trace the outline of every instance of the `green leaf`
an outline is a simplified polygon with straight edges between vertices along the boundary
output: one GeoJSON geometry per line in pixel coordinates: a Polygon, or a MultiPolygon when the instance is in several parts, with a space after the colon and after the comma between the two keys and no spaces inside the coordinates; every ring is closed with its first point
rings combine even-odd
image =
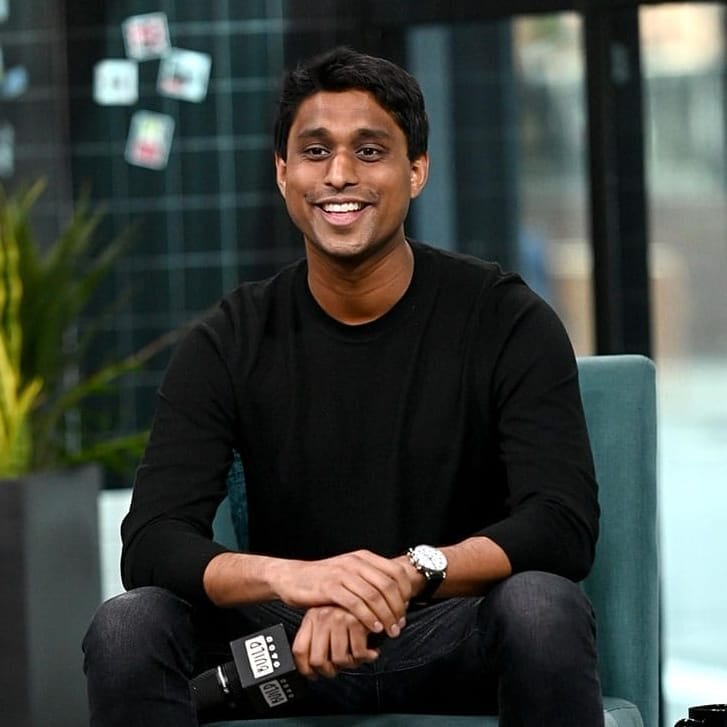
{"type": "Polygon", "coordinates": [[[62,464],[99,461],[112,468],[130,470],[142,451],[145,434],[103,438],[89,443],[65,436],[70,415],[78,416],[88,398],[114,388],[122,377],[142,368],[150,358],[176,342],[189,326],[182,326],[120,360],[111,361],[79,380],[80,360],[114,307],[92,311],[93,296],[130,248],[134,229],[130,226],[108,240],[99,235],[104,211],[92,202],[87,189],[79,197],[69,219],[56,239],[37,241],[31,223],[34,207],[45,187],[44,179],[9,194],[0,184],[0,373],[0,472],[19,472],[42,468],[55,468],[62,464]],[[83,319],[84,331],[78,330],[83,319]]]}
{"type": "Polygon", "coordinates": [[[66,455],[63,459],[64,463],[70,466],[74,466],[94,462],[102,464],[106,469],[117,474],[126,475],[137,465],[147,443],[149,431],[142,431],[137,433],[111,438],[86,447],[77,453],[66,455]]]}

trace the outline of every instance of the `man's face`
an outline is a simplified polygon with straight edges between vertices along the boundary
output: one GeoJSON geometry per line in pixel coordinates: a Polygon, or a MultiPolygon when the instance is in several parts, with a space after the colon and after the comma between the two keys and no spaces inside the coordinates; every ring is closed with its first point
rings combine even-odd
{"type": "Polygon", "coordinates": [[[428,159],[426,154],[413,161],[408,159],[406,137],[389,113],[380,106],[371,94],[357,89],[340,92],[320,92],[308,98],[300,105],[290,130],[285,161],[276,155],[277,182],[292,220],[303,233],[308,254],[315,254],[339,261],[359,262],[385,252],[404,240],[404,221],[410,200],[419,194],[427,179],[428,159]]]}

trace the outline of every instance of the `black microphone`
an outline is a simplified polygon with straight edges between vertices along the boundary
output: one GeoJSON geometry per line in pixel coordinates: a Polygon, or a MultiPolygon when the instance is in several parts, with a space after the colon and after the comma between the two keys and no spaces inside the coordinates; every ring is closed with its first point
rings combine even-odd
{"type": "Polygon", "coordinates": [[[204,712],[225,706],[234,708],[250,701],[257,712],[264,713],[287,704],[301,696],[304,690],[304,680],[297,672],[283,624],[278,624],[230,642],[233,660],[202,673],[190,681],[190,688],[197,712],[204,712]]]}

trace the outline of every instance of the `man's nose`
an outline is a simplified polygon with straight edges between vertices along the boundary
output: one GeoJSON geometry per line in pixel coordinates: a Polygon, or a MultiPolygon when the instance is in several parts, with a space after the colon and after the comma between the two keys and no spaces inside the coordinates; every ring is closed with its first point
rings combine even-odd
{"type": "Polygon", "coordinates": [[[346,151],[339,151],[332,154],[327,165],[325,182],[336,189],[340,189],[357,183],[358,179],[356,167],[356,160],[350,152],[346,151]]]}

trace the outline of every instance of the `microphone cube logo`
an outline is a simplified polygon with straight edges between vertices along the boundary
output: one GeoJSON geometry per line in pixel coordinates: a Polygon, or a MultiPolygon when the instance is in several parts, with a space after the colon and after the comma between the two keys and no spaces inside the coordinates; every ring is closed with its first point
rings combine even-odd
{"type": "Polygon", "coordinates": [[[299,697],[305,689],[304,679],[297,672],[285,630],[282,624],[277,624],[235,640],[229,643],[240,683],[257,711],[265,713],[299,697]]]}
{"type": "Polygon", "coordinates": [[[277,680],[274,679],[260,686],[260,690],[268,706],[272,708],[279,706],[289,701],[288,697],[281,683],[277,680]]]}
{"type": "Polygon", "coordinates": [[[261,634],[245,640],[245,649],[252,674],[255,680],[268,676],[273,673],[276,664],[280,666],[272,637],[261,634]]]}

